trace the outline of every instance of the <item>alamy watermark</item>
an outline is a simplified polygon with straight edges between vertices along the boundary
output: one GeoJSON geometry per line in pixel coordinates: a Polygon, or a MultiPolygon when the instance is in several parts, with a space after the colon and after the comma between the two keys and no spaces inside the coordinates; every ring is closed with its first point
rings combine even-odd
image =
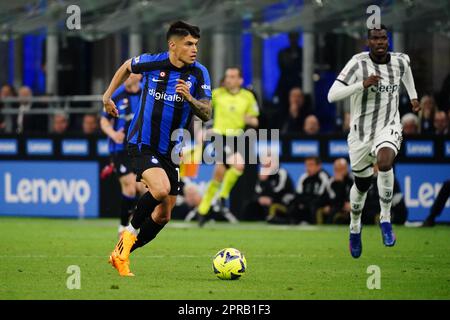
{"type": "Polygon", "coordinates": [[[373,290],[375,289],[380,290],[381,288],[381,270],[379,266],[375,265],[371,265],[367,267],[366,273],[371,275],[367,278],[366,286],[367,285],[368,290],[373,290]]]}
{"type": "Polygon", "coordinates": [[[202,125],[194,126],[194,131],[193,135],[188,130],[178,129],[172,132],[171,141],[175,146],[171,152],[171,158],[172,162],[178,164],[182,163],[189,164],[216,164],[239,165],[251,164],[260,165],[260,173],[264,175],[272,175],[277,173],[279,168],[279,149],[281,145],[279,138],[279,129],[264,129],[230,130],[219,133],[209,130],[199,129],[202,125]],[[189,145],[193,150],[192,145],[198,148],[200,155],[194,156],[189,152],[189,145]]]}
{"type": "Polygon", "coordinates": [[[71,290],[76,289],[81,289],[81,270],[79,266],[77,265],[71,265],[67,267],[66,273],[71,275],[67,278],[66,283],[66,285],[67,289],[71,290]]]}
{"type": "Polygon", "coordinates": [[[66,27],[70,30],[81,30],[81,10],[79,6],[77,5],[69,5],[66,10],[66,13],[69,15],[66,20],[66,27]]]}
{"type": "Polygon", "coordinates": [[[371,5],[367,7],[366,13],[371,15],[367,18],[366,23],[366,25],[368,29],[380,29],[381,25],[381,10],[379,6],[375,5],[371,5]]]}

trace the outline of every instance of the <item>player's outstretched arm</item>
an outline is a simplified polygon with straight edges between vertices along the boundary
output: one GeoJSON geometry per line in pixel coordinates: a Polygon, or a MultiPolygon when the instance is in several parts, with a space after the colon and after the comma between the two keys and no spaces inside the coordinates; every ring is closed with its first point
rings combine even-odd
{"type": "Polygon", "coordinates": [[[361,91],[364,89],[363,85],[363,81],[358,82],[350,85],[346,85],[337,80],[336,79],[329,91],[328,96],[328,101],[331,103],[339,101],[344,99],[350,96],[359,91],[361,91]]]}
{"type": "Polygon", "coordinates": [[[339,80],[335,80],[328,94],[328,100],[330,103],[338,101],[346,98],[352,95],[357,92],[368,88],[373,85],[377,85],[381,78],[379,75],[370,75],[368,78],[353,84],[349,85],[339,80]]]}
{"type": "Polygon", "coordinates": [[[100,126],[102,131],[116,143],[120,144],[124,142],[125,136],[124,129],[122,128],[116,132],[111,124],[111,120],[107,119],[106,117],[102,116],[100,120],[100,126]]]}
{"type": "Polygon", "coordinates": [[[189,88],[185,81],[181,79],[177,79],[178,83],[176,86],[176,93],[181,95],[189,102],[194,114],[200,118],[201,120],[205,122],[211,119],[212,112],[211,101],[207,100],[198,100],[193,97],[190,93],[189,88]]]}
{"type": "Polygon", "coordinates": [[[115,117],[118,117],[118,111],[116,106],[111,97],[114,92],[129,76],[131,72],[131,58],[122,64],[122,65],[116,72],[112,79],[110,84],[108,88],[105,92],[103,96],[103,102],[105,110],[109,114],[115,117]]]}

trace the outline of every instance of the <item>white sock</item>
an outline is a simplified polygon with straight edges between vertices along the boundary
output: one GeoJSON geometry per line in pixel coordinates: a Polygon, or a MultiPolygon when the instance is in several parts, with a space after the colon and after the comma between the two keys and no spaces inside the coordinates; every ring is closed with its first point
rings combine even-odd
{"type": "Polygon", "coordinates": [[[361,216],[365,201],[366,200],[367,192],[361,193],[357,188],[354,183],[350,191],[351,216],[350,229],[350,233],[361,233],[361,216]]]}
{"type": "Polygon", "coordinates": [[[393,193],[394,179],[393,168],[388,171],[379,171],[377,178],[377,184],[381,211],[380,216],[380,222],[390,222],[391,213],[390,213],[392,202],[393,193]]]}
{"type": "Polygon", "coordinates": [[[138,236],[139,230],[140,229],[136,229],[132,226],[131,222],[126,228],[128,231],[136,236],[138,236]]]}
{"type": "Polygon", "coordinates": [[[127,229],[127,226],[119,225],[118,232],[120,233],[127,229]]]}

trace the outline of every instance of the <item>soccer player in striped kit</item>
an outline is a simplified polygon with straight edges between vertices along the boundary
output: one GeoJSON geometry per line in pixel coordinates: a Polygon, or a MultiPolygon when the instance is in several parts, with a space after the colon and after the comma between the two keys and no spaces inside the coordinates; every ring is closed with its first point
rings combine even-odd
{"type": "Polygon", "coordinates": [[[361,214],[370,184],[374,163],[378,163],[379,171],[377,181],[380,198],[380,225],[384,246],[394,246],[396,239],[390,220],[390,211],[392,200],[394,179],[393,164],[395,158],[399,151],[402,139],[402,129],[398,107],[400,86],[403,81],[411,102],[413,111],[417,113],[420,109],[410,65],[410,60],[407,54],[388,51],[388,36],[386,27],[382,24],[379,28],[369,29],[367,44],[370,52],[364,52],[354,55],[341,72],[333,84],[328,94],[328,102],[335,102],[350,97],[351,128],[348,138],[349,154],[352,172],[355,178],[355,182],[350,191],[351,215],[349,245],[351,255],[356,259],[362,254],[361,227],[361,214]]]}
{"type": "Polygon", "coordinates": [[[211,119],[211,86],[208,70],[196,60],[198,43],[200,36],[199,28],[180,21],[171,24],[167,33],[169,51],[156,54],[143,54],[128,60],[118,69],[103,97],[105,111],[117,117],[117,109],[111,98],[112,94],[132,72],[143,74],[144,88],[140,100],[140,105],[130,125],[127,136],[128,150],[137,179],[145,184],[148,190],[138,201],[136,210],[130,223],[123,233],[110,257],[110,262],[118,271],[121,276],[133,276],[129,267],[129,253],[153,240],[170,219],[171,212],[180,189],[179,160],[176,156],[181,152],[182,130],[188,127],[194,114],[204,121],[211,119]]]}
{"type": "Polygon", "coordinates": [[[100,121],[101,130],[108,136],[108,141],[109,151],[114,168],[115,173],[118,178],[121,188],[121,213],[119,229],[119,237],[129,224],[129,218],[136,204],[137,198],[137,194],[144,194],[146,191],[142,184],[136,181],[136,177],[131,167],[130,159],[127,154],[126,149],[126,134],[131,121],[139,106],[139,102],[142,90],[142,85],[140,81],[142,77],[140,74],[131,74],[129,78],[114,92],[111,98],[118,108],[118,117],[116,118],[103,111],[100,121]]]}

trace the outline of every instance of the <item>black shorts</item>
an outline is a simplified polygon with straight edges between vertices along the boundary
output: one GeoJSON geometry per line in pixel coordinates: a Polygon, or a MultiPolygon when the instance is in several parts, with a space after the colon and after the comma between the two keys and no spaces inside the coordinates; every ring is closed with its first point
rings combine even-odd
{"type": "Polygon", "coordinates": [[[231,164],[226,162],[228,157],[232,155],[237,153],[241,155],[244,160],[246,159],[244,154],[248,153],[248,144],[243,135],[237,136],[229,136],[214,134],[212,142],[214,146],[214,150],[216,157],[216,164],[224,164],[226,168],[229,168],[231,164]]]}
{"type": "Polygon", "coordinates": [[[134,171],[136,175],[136,181],[140,182],[142,178],[142,173],[146,170],[150,168],[162,168],[166,173],[168,177],[170,184],[170,195],[178,195],[180,192],[181,186],[179,174],[179,166],[175,164],[168,158],[152,150],[144,145],[142,147],[140,151],[138,146],[134,144],[128,144],[127,150],[129,155],[131,159],[131,164],[134,171]]]}
{"type": "Polygon", "coordinates": [[[111,159],[114,165],[114,171],[118,176],[119,178],[128,174],[133,173],[133,169],[132,169],[130,157],[129,158],[128,154],[125,151],[121,152],[115,153],[111,155],[111,159]]]}

